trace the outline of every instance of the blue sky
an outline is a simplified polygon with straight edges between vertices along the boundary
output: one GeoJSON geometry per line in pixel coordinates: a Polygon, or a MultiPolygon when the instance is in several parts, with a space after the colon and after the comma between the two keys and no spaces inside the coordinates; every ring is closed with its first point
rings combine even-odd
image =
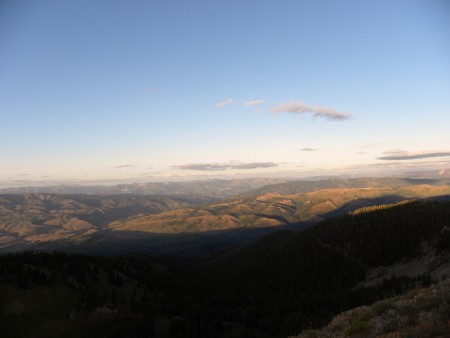
{"type": "Polygon", "coordinates": [[[447,0],[299,1],[48,1],[5,1],[0,3],[0,182],[23,184],[40,181],[152,180],[208,177],[328,174],[368,172],[389,168],[401,170],[450,169],[450,4],[447,0]]]}

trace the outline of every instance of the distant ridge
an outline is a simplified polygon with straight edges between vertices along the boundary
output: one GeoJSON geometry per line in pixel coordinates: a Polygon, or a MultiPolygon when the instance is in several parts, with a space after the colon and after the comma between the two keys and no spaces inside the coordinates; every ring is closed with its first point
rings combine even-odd
{"type": "Polygon", "coordinates": [[[250,178],[248,179],[236,179],[228,180],[222,179],[200,180],[177,182],[152,182],[121,184],[108,186],[104,185],[63,185],[35,186],[8,188],[0,189],[0,194],[35,193],[72,194],[84,194],[107,195],[125,194],[148,195],[164,195],[185,194],[221,198],[226,198],[271,184],[285,182],[285,179],[260,178],[250,178]]]}
{"type": "Polygon", "coordinates": [[[314,181],[301,180],[272,184],[244,193],[243,196],[251,196],[269,193],[275,193],[283,195],[302,193],[325,189],[352,188],[393,188],[424,184],[429,185],[450,185],[450,179],[416,179],[406,178],[384,177],[365,177],[363,178],[351,178],[347,179],[343,178],[329,179],[314,181]]]}

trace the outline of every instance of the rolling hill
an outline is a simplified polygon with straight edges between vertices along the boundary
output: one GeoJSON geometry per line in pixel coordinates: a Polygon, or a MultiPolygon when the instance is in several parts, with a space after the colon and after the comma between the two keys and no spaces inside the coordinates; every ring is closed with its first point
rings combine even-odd
{"type": "Polygon", "coordinates": [[[4,250],[11,246],[24,245],[31,243],[56,241],[62,239],[72,238],[101,231],[111,222],[117,219],[145,212],[149,214],[201,204],[211,201],[211,199],[203,197],[195,197],[177,196],[173,197],[163,196],[105,196],[83,195],[62,195],[37,193],[29,194],[6,194],[0,195],[0,247],[4,250]]]}
{"type": "Polygon", "coordinates": [[[292,182],[290,187],[283,183],[264,188],[265,193],[248,197],[241,195],[232,199],[219,201],[215,198],[195,195],[153,196],[129,195],[86,195],[34,193],[0,195],[0,251],[14,251],[26,249],[45,250],[65,250],[71,252],[106,254],[118,254],[133,251],[137,252],[183,254],[194,255],[222,250],[244,244],[276,229],[301,229],[333,216],[341,215],[362,207],[398,202],[407,199],[439,198],[450,194],[450,186],[441,181],[426,181],[433,184],[418,184],[424,180],[384,179],[369,179],[334,180],[311,182],[292,182]],[[291,193],[291,191],[307,190],[302,193],[291,193]],[[338,188],[320,189],[329,186],[338,186],[338,188]],[[354,188],[360,185],[368,185],[362,188],[354,188]]]}
{"type": "Polygon", "coordinates": [[[331,216],[342,214],[363,207],[396,202],[407,199],[414,199],[450,195],[450,186],[412,185],[411,186],[391,188],[343,188],[316,190],[311,192],[291,194],[267,193],[261,195],[218,202],[198,208],[187,208],[174,210],[152,215],[139,215],[112,222],[108,228],[118,231],[137,231],[153,233],[180,233],[199,232],[247,228],[280,227],[306,222],[312,224],[331,216]]]}

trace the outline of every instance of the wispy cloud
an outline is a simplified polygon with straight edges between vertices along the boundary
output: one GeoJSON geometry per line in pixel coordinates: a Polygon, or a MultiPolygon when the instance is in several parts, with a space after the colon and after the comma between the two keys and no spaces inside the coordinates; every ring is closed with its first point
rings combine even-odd
{"type": "Polygon", "coordinates": [[[118,169],[125,168],[137,167],[135,165],[125,164],[123,165],[119,165],[112,168],[118,169]]]}
{"type": "Polygon", "coordinates": [[[215,108],[218,109],[224,108],[224,107],[235,103],[236,101],[235,99],[231,98],[224,100],[219,102],[215,104],[215,108]]]}
{"type": "Polygon", "coordinates": [[[244,102],[244,106],[249,107],[251,107],[258,106],[262,104],[267,100],[263,99],[258,99],[260,100],[252,100],[244,102]]]}
{"type": "Polygon", "coordinates": [[[282,103],[270,110],[273,113],[283,113],[283,112],[304,114],[307,113],[312,113],[314,117],[320,118],[324,118],[328,120],[346,120],[350,118],[351,114],[336,111],[332,109],[327,108],[318,106],[311,106],[304,103],[300,101],[292,101],[288,102],[282,103]]]}
{"type": "Polygon", "coordinates": [[[405,154],[409,153],[405,150],[397,149],[391,149],[393,150],[384,151],[383,154],[388,155],[392,155],[405,154]]]}
{"type": "Polygon", "coordinates": [[[235,161],[230,162],[220,163],[210,163],[188,164],[184,165],[172,166],[173,169],[190,170],[209,171],[213,171],[233,169],[241,169],[247,170],[261,168],[266,168],[277,167],[279,164],[272,162],[254,162],[246,163],[235,161]]]}
{"type": "Polygon", "coordinates": [[[312,152],[321,151],[320,149],[310,148],[302,148],[297,151],[306,152],[312,152]]]}
{"type": "Polygon", "coordinates": [[[426,152],[422,153],[417,153],[413,154],[409,153],[394,153],[391,155],[378,157],[377,159],[382,160],[392,160],[396,161],[401,160],[412,160],[428,158],[443,157],[448,157],[450,156],[450,152],[426,152]]]}
{"type": "Polygon", "coordinates": [[[447,161],[436,161],[438,162],[422,161],[405,162],[397,161],[387,161],[368,164],[356,164],[343,167],[343,168],[348,169],[375,169],[398,168],[404,169],[419,168],[426,168],[430,166],[434,167],[438,165],[449,165],[448,159],[447,161]]]}
{"type": "Polygon", "coordinates": [[[361,146],[360,149],[367,149],[372,148],[376,145],[372,144],[366,144],[368,145],[361,146]]]}

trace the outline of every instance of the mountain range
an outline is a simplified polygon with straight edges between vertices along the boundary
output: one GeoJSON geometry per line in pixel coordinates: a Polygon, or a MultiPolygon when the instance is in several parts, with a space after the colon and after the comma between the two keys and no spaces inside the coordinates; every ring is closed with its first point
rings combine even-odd
{"type": "MultiPolygon", "coordinates": [[[[26,249],[53,250],[113,254],[130,252],[196,254],[214,249],[221,250],[243,244],[275,229],[302,229],[332,216],[341,215],[362,207],[398,202],[404,200],[450,195],[450,187],[446,180],[420,180],[389,178],[363,178],[342,180],[302,181],[274,184],[240,194],[233,198],[217,200],[210,184],[203,194],[184,195],[179,193],[164,196],[121,194],[117,195],[60,194],[40,193],[0,194],[0,251],[14,251],[26,249]]],[[[232,187],[237,183],[229,180],[232,187]]]]}
{"type": "Polygon", "coordinates": [[[217,198],[225,198],[249,191],[266,185],[278,183],[287,181],[284,179],[260,178],[249,178],[247,179],[234,179],[230,180],[220,179],[202,180],[171,182],[153,182],[135,183],[112,185],[63,185],[33,186],[8,188],[0,189],[0,194],[37,193],[66,194],[121,195],[119,194],[140,195],[180,195],[199,196],[217,198]]]}

